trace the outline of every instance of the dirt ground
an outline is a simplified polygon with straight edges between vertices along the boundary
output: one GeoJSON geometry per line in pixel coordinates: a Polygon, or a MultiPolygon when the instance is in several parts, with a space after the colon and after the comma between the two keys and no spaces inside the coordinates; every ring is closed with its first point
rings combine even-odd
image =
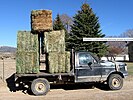
{"type": "Polygon", "coordinates": [[[43,96],[39,96],[29,95],[28,93],[24,93],[21,91],[14,92],[10,92],[9,88],[8,88],[6,83],[1,80],[0,81],[0,100],[37,100],[35,99],[40,100],[133,100],[133,76],[129,76],[125,81],[124,79],[124,85],[122,89],[121,90],[113,91],[109,91],[98,88],[91,89],[87,87],[84,87],[84,85],[81,89],[81,87],[74,89],[75,88],[71,89],[65,89],[58,87],[59,88],[54,88],[49,91],[47,95],[43,96]]]}
{"type": "MultiPolygon", "coordinates": [[[[38,96],[30,95],[21,91],[13,92],[11,92],[7,85],[6,81],[4,82],[1,80],[3,76],[3,62],[1,59],[0,61],[0,100],[133,100],[133,76],[129,76],[125,81],[124,79],[124,85],[122,89],[117,91],[109,91],[105,90],[102,88],[96,87],[98,88],[91,89],[88,85],[84,85],[80,86],[81,85],[59,86],[50,87],[52,88],[48,93],[46,96],[38,96]]],[[[5,59],[7,60],[4,60],[4,79],[6,79],[10,77],[15,71],[15,60],[9,59],[5,59]]]]}

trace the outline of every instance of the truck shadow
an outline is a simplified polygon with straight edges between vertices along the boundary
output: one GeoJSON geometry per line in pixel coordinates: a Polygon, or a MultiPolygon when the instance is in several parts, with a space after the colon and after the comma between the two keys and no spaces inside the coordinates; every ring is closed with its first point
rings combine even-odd
{"type": "Polygon", "coordinates": [[[13,74],[8,78],[6,79],[7,85],[7,86],[11,92],[16,92],[15,79],[15,74],[13,74]]]}
{"type": "Polygon", "coordinates": [[[81,84],[67,84],[63,85],[65,84],[57,85],[54,84],[50,85],[51,90],[52,89],[58,89],[71,90],[85,89],[90,89],[99,88],[97,89],[108,91],[109,89],[107,86],[107,85],[99,83],[90,83],[92,84],[88,83],[81,83],[83,84],[79,83],[81,84]]]}
{"type": "Polygon", "coordinates": [[[57,85],[53,85],[53,84],[49,87],[52,89],[61,89],[68,90],[72,90],[85,89],[93,89],[94,87],[90,85],[89,86],[85,84],[72,84],[62,85],[64,84],[57,85]]]}
{"type": "Polygon", "coordinates": [[[15,80],[15,74],[13,74],[8,78],[6,79],[7,87],[8,87],[10,92],[14,92],[21,91],[25,94],[27,93],[31,95],[33,95],[30,90],[29,88],[23,86],[25,85],[21,84],[20,85],[19,87],[16,87],[15,80]]]}

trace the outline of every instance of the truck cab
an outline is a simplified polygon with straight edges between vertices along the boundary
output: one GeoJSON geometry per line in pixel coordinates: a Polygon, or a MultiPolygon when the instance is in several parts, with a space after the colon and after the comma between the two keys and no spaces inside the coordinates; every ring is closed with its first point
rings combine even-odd
{"type": "Polygon", "coordinates": [[[87,52],[75,52],[75,82],[106,82],[108,85],[110,89],[114,90],[118,90],[122,88],[123,84],[123,78],[124,78],[128,75],[127,71],[127,67],[125,63],[119,62],[105,61],[101,61],[95,56],[91,53],[87,52]]]}

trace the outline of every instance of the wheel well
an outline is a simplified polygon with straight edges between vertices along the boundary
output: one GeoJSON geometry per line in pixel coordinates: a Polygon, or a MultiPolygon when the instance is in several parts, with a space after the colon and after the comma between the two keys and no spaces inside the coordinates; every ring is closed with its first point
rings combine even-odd
{"type": "Polygon", "coordinates": [[[110,74],[107,79],[107,81],[112,74],[117,74],[121,76],[123,79],[124,77],[124,75],[120,72],[114,72],[110,73],[110,74]]]}

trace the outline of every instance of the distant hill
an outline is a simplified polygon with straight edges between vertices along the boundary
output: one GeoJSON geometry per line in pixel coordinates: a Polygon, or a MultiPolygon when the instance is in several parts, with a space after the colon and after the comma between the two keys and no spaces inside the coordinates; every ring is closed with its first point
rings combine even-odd
{"type": "Polygon", "coordinates": [[[4,46],[0,46],[0,52],[10,52],[11,53],[16,52],[16,48],[14,47],[4,46]]]}

